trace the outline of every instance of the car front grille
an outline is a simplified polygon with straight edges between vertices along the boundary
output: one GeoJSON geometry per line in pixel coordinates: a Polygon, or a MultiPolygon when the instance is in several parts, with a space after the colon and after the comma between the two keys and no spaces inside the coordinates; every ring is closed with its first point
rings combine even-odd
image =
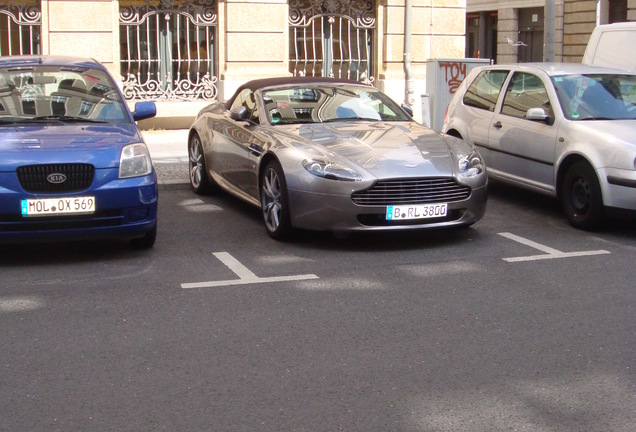
{"type": "Polygon", "coordinates": [[[78,191],[86,189],[90,186],[93,180],[95,169],[93,165],[89,164],[43,164],[39,165],[20,166],[17,170],[18,179],[22,188],[27,192],[40,193],[53,193],[78,191]],[[52,182],[50,176],[56,177],[52,182]]]}
{"type": "Polygon", "coordinates": [[[412,179],[382,180],[375,183],[371,188],[361,191],[353,192],[352,199],[355,204],[362,206],[378,206],[401,205],[433,203],[444,202],[454,202],[467,199],[471,193],[471,188],[457,183],[453,178],[418,178],[412,179]]]}

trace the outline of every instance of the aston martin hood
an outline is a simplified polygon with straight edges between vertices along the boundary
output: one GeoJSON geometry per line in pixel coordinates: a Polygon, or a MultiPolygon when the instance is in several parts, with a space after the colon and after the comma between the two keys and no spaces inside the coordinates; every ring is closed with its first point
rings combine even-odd
{"type": "Polygon", "coordinates": [[[451,175],[453,171],[453,163],[449,146],[439,134],[414,122],[397,122],[375,123],[360,121],[301,125],[297,133],[307,140],[361,167],[373,175],[382,177],[439,176],[451,175]]]}

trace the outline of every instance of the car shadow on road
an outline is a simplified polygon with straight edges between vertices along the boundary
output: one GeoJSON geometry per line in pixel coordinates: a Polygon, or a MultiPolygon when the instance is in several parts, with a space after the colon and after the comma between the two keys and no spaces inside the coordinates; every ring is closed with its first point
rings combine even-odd
{"type": "MultiPolygon", "coordinates": [[[[520,211],[525,215],[529,215],[535,220],[548,220],[555,221],[569,229],[576,230],[576,228],[570,226],[563,211],[561,203],[557,198],[495,181],[490,181],[489,186],[489,202],[486,216],[494,216],[511,219],[515,217],[515,211],[520,211]]],[[[621,236],[631,236],[636,234],[636,212],[622,211],[615,209],[606,209],[606,214],[604,222],[599,228],[593,231],[597,233],[614,234],[621,236]]]]}
{"type": "Polygon", "coordinates": [[[309,245],[313,248],[325,250],[349,251],[356,252],[365,251],[392,252],[444,248],[478,241],[482,236],[479,230],[479,222],[471,227],[448,227],[436,229],[409,230],[403,231],[347,232],[321,232],[300,230],[294,231],[294,236],[290,241],[297,245],[309,245]]]}
{"type": "Polygon", "coordinates": [[[448,227],[432,229],[384,231],[316,231],[300,229],[294,229],[288,239],[276,240],[269,237],[266,232],[260,209],[239,200],[224,193],[219,193],[206,199],[223,208],[228,213],[244,219],[244,223],[250,223],[250,228],[245,227],[244,233],[250,232],[252,240],[262,236],[262,241],[273,242],[280,245],[301,246],[307,246],[316,249],[346,251],[393,251],[440,247],[473,240],[479,238],[479,222],[469,227],[448,227]]]}
{"type": "Polygon", "coordinates": [[[133,257],[139,256],[150,252],[136,249],[126,240],[87,240],[85,241],[33,242],[9,244],[0,244],[0,267],[33,266],[55,264],[75,264],[80,263],[114,261],[122,258],[125,253],[133,257]]]}
{"type": "Polygon", "coordinates": [[[469,227],[448,227],[431,229],[384,231],[317,231],[298,229],[293,230],[289,238],[282,240],[276,240],[269,237],[266,232],[260,209],[237,199],[224,193],[219,193],[203,199],[223,208],[225,212],[243,220],[244,226],[241,238],[249,236],[253,240],[260,239],[264,242],[271,242],[278,245],[287,245],[297,247],[310,247],[314,249],[342,251],[394,251],[444,247],[479,239],[481,235],[479,231],[480,221],[469,227]]]}

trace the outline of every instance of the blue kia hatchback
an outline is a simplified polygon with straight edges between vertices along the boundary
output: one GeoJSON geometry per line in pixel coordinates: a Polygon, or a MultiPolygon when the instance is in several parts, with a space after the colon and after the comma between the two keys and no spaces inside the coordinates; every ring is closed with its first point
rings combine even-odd
{"type": "Polygon", "coordinates": [[[18,242],[34,240],[99,239],[130,238],[135,246],[151,248],[156,239],[158,194],[157,179],[149,153],[135,122],[156,115],[156,105],[152,102],[137,102],[134,112],[130,112],[119,88],[105,67],[95,60],[79,58],[51,56],[0,57],[0,242],[18,242]]]}

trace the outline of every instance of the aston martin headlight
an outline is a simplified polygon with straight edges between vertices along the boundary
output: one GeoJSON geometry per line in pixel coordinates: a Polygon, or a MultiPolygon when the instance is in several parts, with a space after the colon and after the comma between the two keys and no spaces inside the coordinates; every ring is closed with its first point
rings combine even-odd
{"type": "Polygon", "coordinates": [[[459,162],[459,171],[461,176],[466,177],[472,177],[482,173],[485,169],[485,166],[479,154],[475,152],[471,153],[471,154],[460,157],[459,162]]]}
{"type": "Polygon", "coordinates": [[[119,178],[126,178],[142,176],[150,174],[152,171],[152,164],[147,147],[141,143],[126,145],[122,150],[120,159],[119,172],[119,178]]]}
{"type": "Polygon", "coordinates": [[[303,166],[307,171],[316,176],[328,179],[344,181],[359,181],[362,179],[360,175],[350,168],[338,163],[315,159],[307,159],[303,161],[303,166]]]}

